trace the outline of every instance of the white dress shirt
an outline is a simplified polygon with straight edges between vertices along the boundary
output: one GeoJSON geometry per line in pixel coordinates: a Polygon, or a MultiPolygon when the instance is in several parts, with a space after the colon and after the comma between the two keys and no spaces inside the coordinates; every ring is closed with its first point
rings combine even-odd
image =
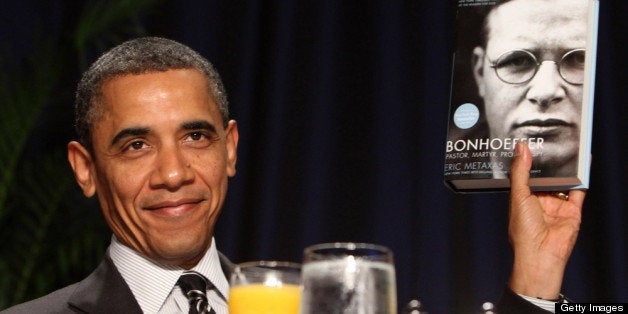
{"type": "Polygon", "coordinates": [[[534,305],[552,313],[555,313],[555,305],[557,303],[549,300],[540,299],[531,297],[519,294],[519,296],[520,296],[526,300],[534,305]]]}
{"type": "MultiPolygon", "coordinates": [[[[188,313],[189,305],[188,300],[183,294],[176,283],[184,269],[180,267],[164,265],[150,259],[121,243],[113,236],[107,253],[129,287],[143,312],[148,313],[188,313]]],[[[219,314],[228,314],[227,300],[229,287],[227,279],[222,271],[219,258],[213,237],[210,248],[204,256],[195,267],[191,269],[205,276],[216,288],[207,292],[209,305],[219,314]]]]}

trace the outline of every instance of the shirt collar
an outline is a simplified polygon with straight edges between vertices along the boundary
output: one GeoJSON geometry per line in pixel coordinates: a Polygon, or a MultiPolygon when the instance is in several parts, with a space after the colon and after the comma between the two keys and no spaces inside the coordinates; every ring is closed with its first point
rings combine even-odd
{"type": "MultiPolygon", "coordinates": [[[[118,241],[116,237],[112,235],[112,240],[108,249],[108,253],[116,267],[129,287],[142,310],[147,313],[157,313],[162,306],[178,280],[184,269],[180,267],[160,264],[148,258],[118,241]]],[[[200,261],[192,270],[196,271],[202,274],[213,284],[224,298],[228,298],[228,291],[229,287],[228,282],[221,268],[218,252],[215,246],[215,241],[212,237],[212,242],[209,249],[200,261]]]]}

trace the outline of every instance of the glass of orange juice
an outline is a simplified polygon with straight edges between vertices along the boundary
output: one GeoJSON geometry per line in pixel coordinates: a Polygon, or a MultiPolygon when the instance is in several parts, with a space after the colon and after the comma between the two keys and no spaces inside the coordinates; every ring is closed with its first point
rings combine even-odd
{"type": "Polygon", "coordinates": [[[300,277],[301,265],[297,263],[278,261],[257,261],[238,264],[231,275],[230,281],[229,302],[229,314],[298,314],[299,308],[301,290],[300,283],[300,277]]]}

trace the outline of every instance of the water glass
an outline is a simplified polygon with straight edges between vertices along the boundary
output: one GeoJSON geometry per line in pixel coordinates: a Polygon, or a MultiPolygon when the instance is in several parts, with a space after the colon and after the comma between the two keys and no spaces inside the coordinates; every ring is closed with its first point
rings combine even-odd
{"type": "Polygon", "coordinates": [[[300,314],[318,314],[322,313],[337,314],[397,314],[395,272],[392,251],[384,246],[365,243],[325,243],[312,246],[305,249],[302,271],[302,290],[300,314]]]}

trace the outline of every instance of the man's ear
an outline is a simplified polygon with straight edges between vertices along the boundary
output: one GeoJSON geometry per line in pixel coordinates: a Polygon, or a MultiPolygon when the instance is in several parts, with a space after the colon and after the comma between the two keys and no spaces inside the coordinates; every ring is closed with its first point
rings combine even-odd
{"type": "Polygon", "coordinates": [[[229,177],[233,177],[235,175],[236,171],[237,151],[237,147],[239,138],[239,134],[236,121],[234,120],[230,120],[226,130],[226,138],[227,160],[227,173],[229,177]]]}
{"type": "Polygon", "coordinates": [[[83,191],[84,195],[87,197],[92,197],[96,191],[96,184],[95,169],[92,157],[88,150],[81,144],[75,141],[71,141],[68,145],[68,160],[74,172],[77,182],[83,191]]]}
{"type": "Polygon", "coordinates": [[[484,70],[485,50],[479,46],[474,48],[471,62],[472,64],[473,73],[476,84],[478,88],[478,92],[479,96],[484,97],[485,95],[485,83],[484,70]]]}

